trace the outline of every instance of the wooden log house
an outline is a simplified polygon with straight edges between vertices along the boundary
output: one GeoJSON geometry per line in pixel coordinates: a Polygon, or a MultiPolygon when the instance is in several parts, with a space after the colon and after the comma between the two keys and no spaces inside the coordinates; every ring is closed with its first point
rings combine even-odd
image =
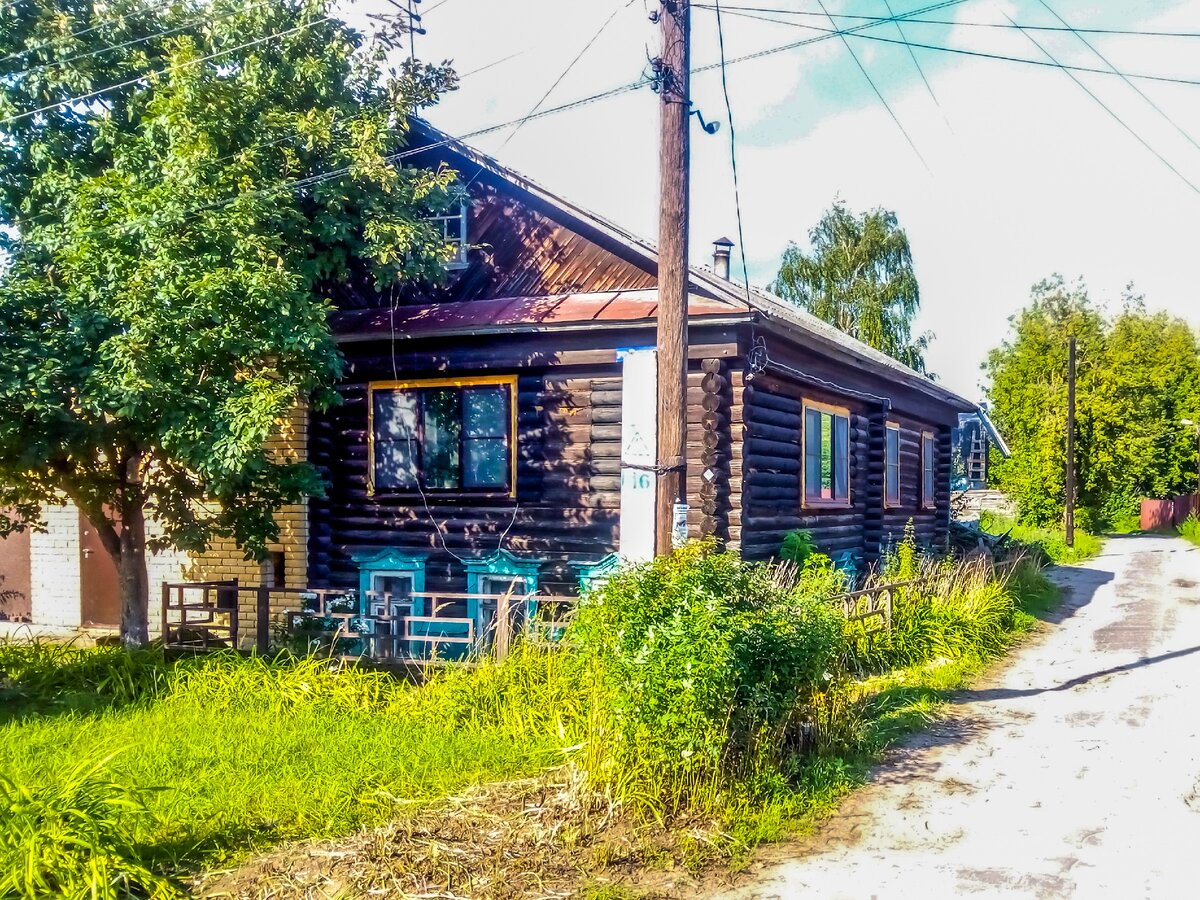
{"type": "MultiPolygon", "coordinates": [[[[654,383],[631,378],[630,358],[654,345],[657,258],[654,247],[419,121],[410,139],[418,166],[448,165],[464,175],[470,201],[441,217],[448,239],[461,248],[444,286],[406,285],[385,294],[347,294],[331,321],[347,363],[340,404],[310,418],[309,457],[327,481],[327,495],[309,503],[308,584],[375,591],[432,590],[499,591],[516,578],[529,591],[566,595],[625,556],[644,556],[645,546],[629,546],[647,529],[627,493],[651,478],[636,462],[632,420],[653,417],[654,383]]],[[[911,520],[922,544],[943,545],[950,516],[951,431],[975,405],[782,300],[728,281],[728,242],[721,241],[714,269],[692,268],[689,307],[687,517],[689,535],[713,539],[753,560],[771,557],[791,529],[810,529],[820,549],[859,568],[874,563],[911,520]]]]}

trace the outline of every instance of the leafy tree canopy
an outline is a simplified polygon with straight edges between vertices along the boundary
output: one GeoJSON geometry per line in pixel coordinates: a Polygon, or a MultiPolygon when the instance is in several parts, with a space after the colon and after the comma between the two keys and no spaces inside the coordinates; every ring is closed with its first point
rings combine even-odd
{"type": "Polygon", "coordinates": [[[913,336],[912,326],[921,302],[908,239],[894,212],[879,208],[857,215],[838,200],[810,232],[811,253],[806,253],[793,243],[785,250],[773,291],[848,334],[885,353],[916,370],[926,374],[924,354],[933,336],[928,332],[913,336]]]}
{"type": "Polygon", "coordinates": [[[0,510],[0,533],[37,524],[39,505],[69,497],[87,515],[121,571],[123,635],[130,644],[146,641],[146,516],[162,526],[153,544],[201,551],[217,536],[230,536],[254,556],[278,535],[271,512],[319,487],[311,468],[270,457],[264,440],[291,407],[313,395],[323,403],[341,363],[327,327],[328,295],[341,282],[372,279],[381,287],[401,277],[437,278],[450,250],[428,214],[451,202],[453,173],[404,167],[394,154],[404,143],[407,116],[455,85],[449,66],[386,66],[387,33],[367,38],[333,17],[329,0],[116,0],[102,5],[78,0],[19,0],[0,11],[0,215],[7,266],[0,273],[0,510]]]}
{"type": "Polygon", "coordinates": [[[1162,312],[1148,313],[1143,298],[1128,288],[1120,311],[1110,318],[1092,302],[1083,283],[1069,285],[1058,275],[1033,287],[1031,303],[1011,320],[1011,336],[990,354],[984,366],[990,380],[991,413],[1013,451],[1010,460],[995,460],[992,472],[998,486],[1017,501],[1023,519],[1039,526],[1059,523],[1065,502],[1068,340],[1073,333],[1077,341],[1077,458],[1080,507],[1086,511],[1083,520],[1113,526],[1135,515],[1141,497],[1166,497],[1194,490],[1198,471],[1196,430],[1180,420],[1200,421],[1200,342],[1186,322],[1162,312]]]}

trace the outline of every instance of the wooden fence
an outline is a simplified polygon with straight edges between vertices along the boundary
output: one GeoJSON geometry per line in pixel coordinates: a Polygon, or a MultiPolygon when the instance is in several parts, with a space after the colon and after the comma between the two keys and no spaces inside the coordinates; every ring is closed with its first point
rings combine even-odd
{"type": "Polygon", "coordinates": [[[1141,500],[1140,525],[1142,531],[1170,531],[1175,529],[1191,515],[1200,516],[1200,494],[1192,494],[1168,499],[1145,499],[1141,500]]]}
{"type": "Polygon", "coordinates": [[[165,648],[201,652],[225,647],[268,652],[275,638],[290,643],[305,641],[305,649],[323,648],[333,656],[362,657],[389,662],[426,662],[432,659],[461,658],[484,650],[500,658],[508,654],[517,631],[527,631],[534,640],[554,639],[561,633],[575,599],[534,595],[416,592],[403,595],[368,594],[361,598],[348,590],[282,588],[241,584],[235,580],[163,584],[162,590],[162,637],[165,648]]]}
{"type": "MultiPolygon", "coordinates": [[[[509,652],[518,633],[541,643],[552,643],[562,636],[577,598],[533,595],[418,592],[403,595],[369,594],[361,598],[346,590],[281,588],[239,584],[236,580],[164,584],[162,590],[162,638],[167,649],[201,652],[226,647],[268,653],[275,637],[294,644],[304,641],[304,650],[320,650],[332,656],[402,664],[470,659],[484,652],[503,659],[509,652]]],[[[859,625],[868,637],[891,629],[896,603],[910,593],[950,590],[963,569],[957,568],[909,580],[876,584],[829,598],[829,602],[840,606],[848,622],[859,625]]],[[[1008,578],[1023,558],[1020,554],[999,563],[978,560],[994,578],[1008,578]]]]}
{"type": "MultiPolygon", "coordinates": [[[[891,629],[896,600],[911,592],[924,592],[950,589],[956,577],[961,577],[961,569],[956,569],[905,581],[877,584],[831,598],[831,602],[839,603],[848,622],[859,624],[867,637],[891,629]]],[[[981,561],[977,564],[988,568],[993,578],[1008,579],[1024,559],[1024,554],[1017,554],[998,563],[981,561]]]]}

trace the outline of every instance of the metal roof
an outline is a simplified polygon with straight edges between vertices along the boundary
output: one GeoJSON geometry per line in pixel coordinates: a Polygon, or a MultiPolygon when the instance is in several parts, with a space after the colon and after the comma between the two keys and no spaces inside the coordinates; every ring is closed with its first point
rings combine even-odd
{"type": "MultiPolygon", "coordinates": [[[[567,294],[536,297],[513,297],[416,306],[398,306],[394,308],[344,311],[333,313],[332,324],[340,340],[364,340],[391,334],[406,338],[463,333],[477,334],[535,330],[540,327],[584,326],[593,323],[618,324],[646,324],[656,319],[658,307],[657,290],[635,290],[567,294]]],[[[689,319],[702,319],[714,317],[748,316],[750,309],[743,303],[732,304],[697,294],[689,296],[689,319]]]]}
{"type": "MultiPolygon", "coordinates": [[[[849,359],[866,369],[886,375],[936,399],[963,410],[976,411],[977,405],[881,352],[848,335],[789,302],[761,289],[727,280],[710,269],[691,265],[690,276],[693,290],[710,295],[729,313],[752,311],[803,341],[811,342],[838,358],[849,359]]],[[[641,257],[646,266],[657,272],[658,256],[655,244],[560,196],[419,118],[411,118],[411,130],[418,140],[427,140],[431,149],[443,147],[475,164],[482,171],[488,171],[552,209],[576,227],[619,246],[628,254],[641,257]]]]}

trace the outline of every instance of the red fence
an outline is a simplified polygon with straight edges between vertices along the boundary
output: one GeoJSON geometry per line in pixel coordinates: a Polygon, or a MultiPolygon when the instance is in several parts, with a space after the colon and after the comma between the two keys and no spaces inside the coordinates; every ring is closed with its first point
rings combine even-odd
{"type": "Polygon", "coordinates": [[[1200,494],[1192,494],[1165,500],[1143,499],[1141,503],[1140,526],[1143,531],[1154,531],[1173,530],[1191,515],[1200,516],[1200,494]]]}

